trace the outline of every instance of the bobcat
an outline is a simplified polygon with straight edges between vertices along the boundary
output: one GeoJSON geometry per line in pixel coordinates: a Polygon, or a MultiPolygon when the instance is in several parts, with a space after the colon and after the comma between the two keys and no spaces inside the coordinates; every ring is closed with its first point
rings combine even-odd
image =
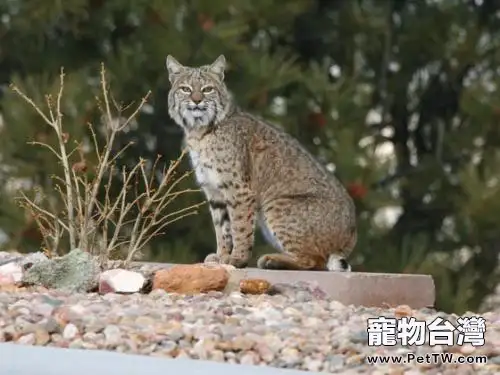
{"type": "Polygon", "coordinates": [[[346,258],[352,251],[357,241],[357,230],[354,204],[346,190],[335,177],[324,169],[296,140],[279,128],[238,108],[233,101],[224,81],[226,58],[221,54],[212,64],[196,67],[183,66],[170,54],[166,59],[166,66],[171,87],[168,95],[168,111],[173,120],[182,128],[196,178],[207,199],[215,231],[217,250],[205,257],[205,262],[215,262],[233,265],[238,268],[246,268],[252,255],[255,226],[259,225],[265,238],[280,252],[261,256],[257,262],[257,267],[267,269],[348,271],[352,270],[346,258]]]}

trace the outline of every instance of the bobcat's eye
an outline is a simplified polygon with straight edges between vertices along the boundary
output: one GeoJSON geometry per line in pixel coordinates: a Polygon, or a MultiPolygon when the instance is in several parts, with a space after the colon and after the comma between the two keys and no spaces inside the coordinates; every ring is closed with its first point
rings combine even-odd
{"type": "Polygon", "coordinates": [[[185,93],[191,93],[191,91],[192,91],[190,87],[188,86],[182,85],[184,86],[180,86],[180,90],[185,93]]]}
{"type": "Polygon", "coordinates": [[[203,88],[202,87],[202,91],[204,94],[208,94],[214,91],[214,88],[211,86],[207,86],[203,88]]]}

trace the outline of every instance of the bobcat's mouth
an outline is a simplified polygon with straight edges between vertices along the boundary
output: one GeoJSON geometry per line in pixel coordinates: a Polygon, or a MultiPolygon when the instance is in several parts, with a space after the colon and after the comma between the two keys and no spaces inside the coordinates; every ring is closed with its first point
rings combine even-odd
{"type": "Polygon", "coordinates": [[[200,117],[204,116],[207,110],[207,106],[201,105],[190,105],[188,108],[188,109],[192,115],[192,116],[196,117],[200,117]]]}

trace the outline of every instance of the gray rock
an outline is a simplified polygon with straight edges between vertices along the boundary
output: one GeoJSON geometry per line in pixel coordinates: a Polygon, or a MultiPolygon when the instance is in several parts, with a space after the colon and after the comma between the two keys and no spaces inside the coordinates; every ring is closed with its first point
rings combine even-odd
{"type": "Polygon", "coordinates": [[[497,356],[490,358],[489,361],[490,364],[500,365],[500,356],[497,356]]]}
{"type": "Polygon", "coordinates": [[[344,365],[344,356],[342,355],[334,354],[336,355],[331,355],[327,357],[327,365],[325,365],[325,369],[326,368],[331,372],[342,369],[344,365]]]}
{"type": "Polygon", "coordinates": [[[28,284],[40,285],[52,289],[57,289],[73,293],[87,292],[96,286],[98,276],[100,271],[97,260],[89,254],[79,249],[75,249],[65,255],[58,258],[42,260],[32,265],[24,274],[22,281],[28,284]]]}
{"type": "Polygon", "coordinates": [[[351,334],[350,338],[353,343],[360,343],[364,344],[368,342],[368,333],[365,331],[358,331],[351,334]]]}
{"type": "Polygon", "coordinates": [[[310,301],[316,299],[326,299],[328,294],[320,288],[317,283],[313,282],[308,282],[298,281],[300,282],[288,283],[277,283],[272,286],[269,292],[270,295],[279,294],[284,295],[294,300],[300,300],[300,302],[305,302],[310,301]]]}
{"type": "Polygon", "coordinates": [[[29,268],[36,264],[43,262],[48,260],[48,258],[44,253],[40,252],[34,252],[36,253],[31,253],[27,255],[20,260],[19,264],[26,268],[29,268]]]}
{"type": "Polygon", "coordinates": [[[50,317],[53,312],[55,308],[55,307],[47,303],[41,303],[39,304],[35,304],[32,309],[33,314],[35,314],[44,317],[50,317]]]}
{"type": "Polygon", "coordinates": [[[61,306],[63,303],[63,301],[59,299],[52,298],[44,295],[43,297],[42,295],[42,301],[47,304],[55,308],[61,306]]]}
{"type": "Polygon", "coordinates": [[[62,332],[63,328],[63,327],[60,321],[59,321],[53,317],[49,317],[46,321],[43,327],[48,333],[58,333],[62,332]]]}
{"type": "Polygon", "coordinates": [[[177,343],[174,341],[168,340],[164,340],[158,344],[161,346],[162,351],[166,352],[170,352],[177,348],[177,343]]]}

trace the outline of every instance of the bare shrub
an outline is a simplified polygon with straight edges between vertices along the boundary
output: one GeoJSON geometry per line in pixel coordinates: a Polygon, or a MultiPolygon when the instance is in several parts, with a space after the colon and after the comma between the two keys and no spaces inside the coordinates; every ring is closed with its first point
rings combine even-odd
{"type": "Polygon", "coordinates": [[[150,91],[127,117],[122,117],[122,113],[130,107],[119,106],[113,99],[108,87],[104,65],[101,65],[101,83],[102,99],[96,98],[102,114],[102,125],[105,131],[105,143],[100,147],[93,123],[88,123],[97,165],[93,168],[88,163],[80,140],[71,151],[68,146],[69,135],[64,128],[61,106],[64,92],[64,72],[61,68],[59,90],[55,99],[50,95],[45,96],[48,114],[16,86],[11,84],[12,89],[33,108],[57,136],[57,148],[45,142],[29,142],[46,149],[54,155],[62,169],[61,176],[53,176],[54,193],[46,194],[38,190],[32,198],[21,192],[19,202],[35,220],[42,235],[46,252],[58,255],[64,241],[71,249],[78,248],[99,256],[101,265],[105,266],[113,252],[125,253],[125,266],[136,258],[145,245],[154,237],[162,233],[166,227],[173,222],[196,213],[202,202],[180,209],[170,210],[171,203],[179,196],[200,190],[178,188],[179,183],[192,172],[186,172],[178,177],[176,170],[186,152],[182,152],[178,159],[165,166],[159,178],[155,175],[161,156],[148,168],[146,160],[141,159],[131,168],[117,167],[117,160],[132,143],[113,151],[118,134],[125,130],[136,117],[149,97],[150,91]],[[118,195],[112,193],[112,187],[119,186],[118,195]],[[73,162],[73,155],[79,155],[79,160],[73,162]]]}

